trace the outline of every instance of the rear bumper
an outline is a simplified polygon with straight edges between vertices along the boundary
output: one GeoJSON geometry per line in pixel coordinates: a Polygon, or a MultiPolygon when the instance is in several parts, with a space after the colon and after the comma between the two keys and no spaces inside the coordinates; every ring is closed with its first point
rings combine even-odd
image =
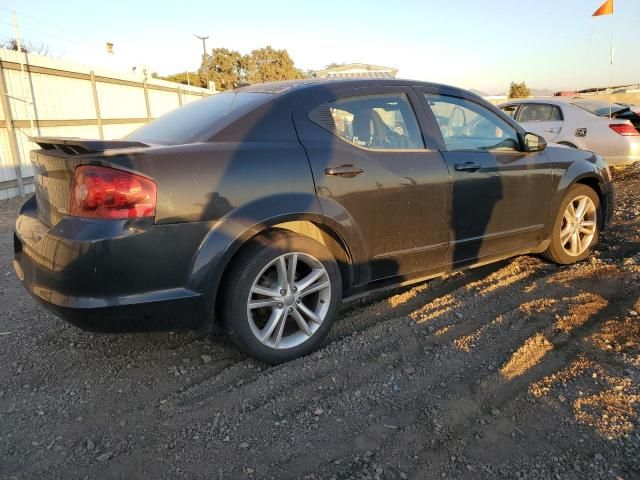
{"type": "Polygon", "coordinates": [[[85,330],[104,332],[121,332],[199,329],[204,325],[205,312],[203,295],[185,287],[188,269],[194,252],[199,242],[197,235],[177,231],[176,226],[156,226],[149,220],[98,221],[73,218],[64,219],[53,228],[49,228],[38,219],[35,199],[31,198],[23,207],[17,220],[14,238],[14,268],[19,279],[27,290],[45,307],[69,322],[85,330]],[[182,235],[181,242],[176,242],[173,252],[166,252],[166,246],[175,235],[182,235]]]}
{"type": "Polygon", "coordinates": [[[611,167],[616,167],[627,166],[640,161],[640,136],[630,136],[628,137],[616,137],[621,138],[625,140],[617,142],[615,148],[612,147],[610,150],[602,154],[607,164],[611,167]]]}

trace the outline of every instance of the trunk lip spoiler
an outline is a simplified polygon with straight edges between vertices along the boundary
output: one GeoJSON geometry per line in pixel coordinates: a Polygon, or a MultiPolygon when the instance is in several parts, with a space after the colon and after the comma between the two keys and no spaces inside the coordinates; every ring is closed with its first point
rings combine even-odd
{"type": "Polygon", "coordinates": [[[120,140],[83,139],[78,137],[39,137],[29,137],[29,141],[35,143],[41,148],[46,150],[59,149],[64,151],[69,150],[73,153],[77,154],[88,153],[98,153],[113,149],[136,148],[147,148],[151,146],[138,141],[120,140]]]}

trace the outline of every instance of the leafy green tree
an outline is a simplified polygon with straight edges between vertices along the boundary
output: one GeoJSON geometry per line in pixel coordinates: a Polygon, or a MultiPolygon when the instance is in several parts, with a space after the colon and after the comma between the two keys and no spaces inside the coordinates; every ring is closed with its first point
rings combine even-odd
{"type": "Polygon", "coordinates": [[[511,98],[525,98],[530,96],[530,90],[527,86],[525,81],[519,83],[517,82],[511,82],[508,96],[511,98]]]}
{"type": "Polygon", "coordinates": [[[213,50],[211,55],[206,55],[198,72],[201,86],[206,86],[207,79],[215,82],[216,89],[222,91],[236,88],[244,83],[258,83],[292,79],[305,78],[307,75],[297,68],[286,50],[277,50],[268,45],[267,47],[254,50],[249,55],[242,55],[236,51],[223,48],[217,48],[213,50]]]}
{"type": "Polygon", "coordinates": [[[226,48],[217,48],[212,50],[212,54],[203,58],[203,63],[198,71],[200,86],[207,87],[207,80],[215,82],[216,89],[220,91],[234,89],[245,81],[245,67],[246,59],[238,51],[230,50],[226,48]]]}
{"type": "Polygon", "coordinates": [[[275,50],[270,46],[254,50],[246,59],[246,81],[250,83],[259,83],[304,78],[303,72],[294,66],[294,62],[291,58],[286,50],[275,50]]]}

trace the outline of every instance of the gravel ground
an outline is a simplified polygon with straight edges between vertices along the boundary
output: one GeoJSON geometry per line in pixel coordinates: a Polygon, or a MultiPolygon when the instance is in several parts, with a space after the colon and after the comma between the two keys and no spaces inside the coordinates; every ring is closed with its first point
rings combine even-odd
{"type": "Polygon", "coordinates": [[[266,367],[239,354],[225,339],[194,333],[171,334],[99,335],[80,331],[43,310],[23,291],[12,270],[12,228],[20,201],[0,202],[0,478],[116,478],[304,478],[308,479],[395,478],[585,478],[640,479],[640,170],[639,166],[616,176],[619,203],[614,221],[589,261],[562,269],[530,255],[428,282],[388,297],[378,297],[344,309],[325,347],[311,356],[276,367],[266,367]]]}

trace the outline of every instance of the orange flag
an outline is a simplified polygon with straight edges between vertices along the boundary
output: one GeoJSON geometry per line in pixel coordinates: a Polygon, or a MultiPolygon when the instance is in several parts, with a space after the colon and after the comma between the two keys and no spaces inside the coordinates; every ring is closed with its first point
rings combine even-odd
{"type": "Polygon", "coordinates": [[[614,0],[607,0],[591,15],[593,16],[612,15],[614,12],[614,0]]]}

